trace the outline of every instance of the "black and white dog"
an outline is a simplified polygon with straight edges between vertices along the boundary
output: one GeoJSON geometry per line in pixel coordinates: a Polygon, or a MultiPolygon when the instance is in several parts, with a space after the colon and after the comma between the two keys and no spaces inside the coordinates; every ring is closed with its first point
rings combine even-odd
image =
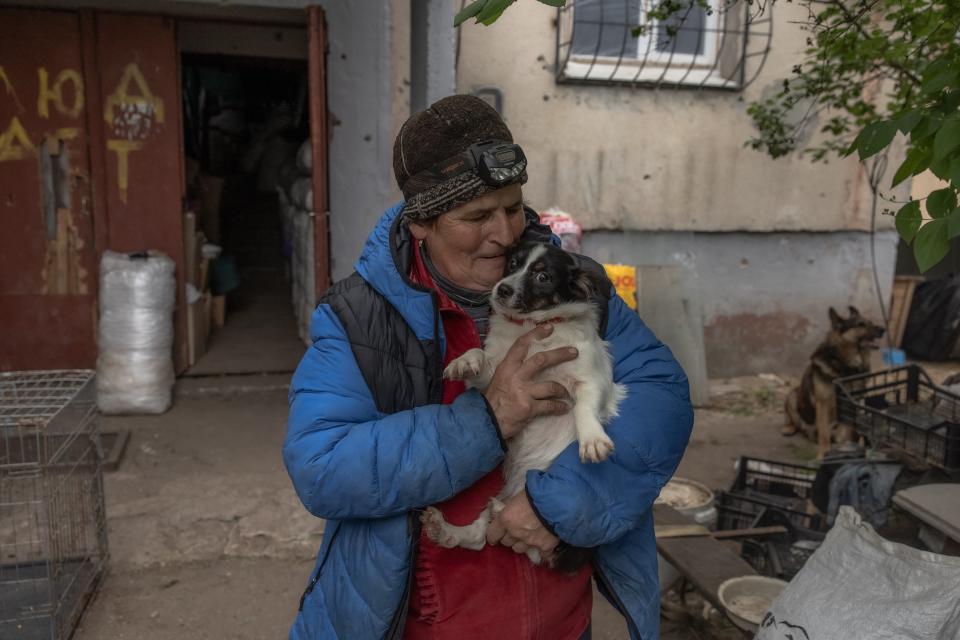
{"type": "MultiPolygon", "coordinates": [[[[541,416],[532,421],[509,442],[503,469],[506,485],[471,525],[453,526],[445,521],[441,512],[433,507],[427,508],[421,518],[428,536],[442,546],[481,549],[485,544],[485,533],[490,520],[504,508],[503,501],[524,490],[527,471],[534,469],[543,470],[573,441],[579,441],[580,461],[598,463],[610,456],[614,446],[603,426],[617,414],[625,389],[613,381],[612,362],[607,345],[598,334],[599,310],[592,299],[609,294],[603,288],[611,286],[600,275],[581,268],[571,255],[552,245],[529,242],[520,245],[509,254],[505,277],[492,290],[490,326],[484,349],[472,349],[450,363],[444,372],[446,378],[465,381],[470,386],[483,390],[489,384],[494,372],[518,337],[540,324],[554,324],[554,331],[550,336],[533,344],[528,355],[560,347],[575,346],[580,354],[575,360],[557,365],[542,373],[543,378],[556,381],[565,387],[575,402],[571,412],[558,416],[541,416]]],[[[535,548],[526,552],[532,562],[539,564],[542,558],[535,548]]]]}

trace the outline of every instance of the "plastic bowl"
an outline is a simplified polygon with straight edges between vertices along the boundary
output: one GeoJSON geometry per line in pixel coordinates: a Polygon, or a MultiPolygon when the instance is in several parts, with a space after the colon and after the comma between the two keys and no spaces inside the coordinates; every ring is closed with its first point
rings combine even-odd
{"type": "Polygon", "coordinates": [[[722,583],[718,590],[718,597],[731,621],[737,626],[743,630],[756,633],[764,615],[777,597],[788,583],[781,580],[762,576],[743,576],[729,579],[722,583]]]}

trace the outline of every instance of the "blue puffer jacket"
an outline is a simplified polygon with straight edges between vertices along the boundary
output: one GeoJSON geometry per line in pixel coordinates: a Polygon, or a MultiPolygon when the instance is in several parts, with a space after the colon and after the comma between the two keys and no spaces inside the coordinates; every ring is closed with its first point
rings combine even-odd
{"type": "MultiPolygon", "coordinates": [[[[389,414],[380,412],[359,368],[343,323],[329,304],[320,304],[312,317],[312,344],[297,370],[291,383],[289,425],[282,456],[299,497],[310,513],[327,520],[323,542],[289,638],[296,639],[376,640],[401,636],[416,528],[411,511],[446,500],[471,485],[502,461],[503,449],[485,401],[476,390],[465,392],[450,405],[430,404],[389,414]]],[[[693,419],[686,377],[671,353],[618,297],[610,301],[605,339],[611,344],[615,379],[629,388],[618,418],[606,427],[617,448],[611,458],[601,464],[581,464],[575,442],[545,471],[530,471],[526,487],[538,513],[564,542],[581,547],[597,547],[594,574],[601,592],[627,617],[632,639],[650,640],[658,636],[659,598],[652,504],[678,464],[688,441],[693,419]]],[[[356,267],[359,275],[391,304],[423,344],[445,345],[430,292],[412,287],[399,271],[391,236],[400,205],[387,211],[368,240],[356,267]]]]}

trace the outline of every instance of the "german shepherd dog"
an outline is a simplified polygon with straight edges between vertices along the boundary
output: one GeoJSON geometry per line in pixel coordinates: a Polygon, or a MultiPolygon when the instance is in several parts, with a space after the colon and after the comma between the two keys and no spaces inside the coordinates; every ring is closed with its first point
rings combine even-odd
{"type": "MultiPolygon", "coordinates": [[[[836,395],[833,383],[837,378],[869,372],[869,351],[877,346],[875,342],[884,334],[884,329],[864,318],[856,308],[851,306],[849,310],[850,316],[844,319],[831,306],[829,313],[831,328],[826,338],[813,353],[800,385],[789,393],[785,402],[785,410],[787,421],[782,433],[789,436],[800,430],[812,440],[816,439],[818,456],[822,458],[830,448],[832,431],[836,425],[836,395]]],[[[839,439],[850,439],[850,434],[837,434],[839,439]]]]}

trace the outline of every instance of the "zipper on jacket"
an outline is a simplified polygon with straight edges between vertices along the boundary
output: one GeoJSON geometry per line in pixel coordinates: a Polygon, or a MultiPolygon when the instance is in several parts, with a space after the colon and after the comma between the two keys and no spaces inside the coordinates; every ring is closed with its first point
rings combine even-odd
{"type": "Polygon", "coordinates": [[[323,558],[319,564],[313,576],[302,594],[299,602],[298,611],[302,612],[306,597],[312,592],[319,580],[323,568],[329,555],[336,537],[339,533],[341,527],[338,525],[331,538],[323,558]]]}
{"type": "MultiPolygon", "coordinates": [[[[417,512],[413,511],[407,515],[410,521],[411,537],[411,543],[408,555],[408,564],[409,568],[408,579],[399,606],[394,614],[384,640],[399,640],[402,636],[409,607],[409,603],[415,577],[417,557],[421,532],[421,525],[417,512]]],[[[434,403],[442,402],[442,376],[443,366],[440,342],[440,317],[438,296],[435,291],[430,291],[434,314],[434,357],[436,364],[436,369],[433,381],[434,403]]]]}
{"type": "Polygon", "coordinates": [[[627,623],[629,629],[637,638],[642,640],[638,627],[620,598],[613,588],[612,584],[606,575],[600,567],[599,562],[593,562],[594,575],[601,584],[606,595],[614,601],[614,606],[624,617],[627,623]]]}
{"type": "Polygon", "coordinates": [[[421,531],[420,521],[415,512],[410,512],[409,516],[411,525],[411,546],[408,554],[409,564],[409,571],[407,583],[399,605],[393,616],[384,640],[397,640],[401,638],[404,630],[415,574],[419,538],[421,531]]]}

